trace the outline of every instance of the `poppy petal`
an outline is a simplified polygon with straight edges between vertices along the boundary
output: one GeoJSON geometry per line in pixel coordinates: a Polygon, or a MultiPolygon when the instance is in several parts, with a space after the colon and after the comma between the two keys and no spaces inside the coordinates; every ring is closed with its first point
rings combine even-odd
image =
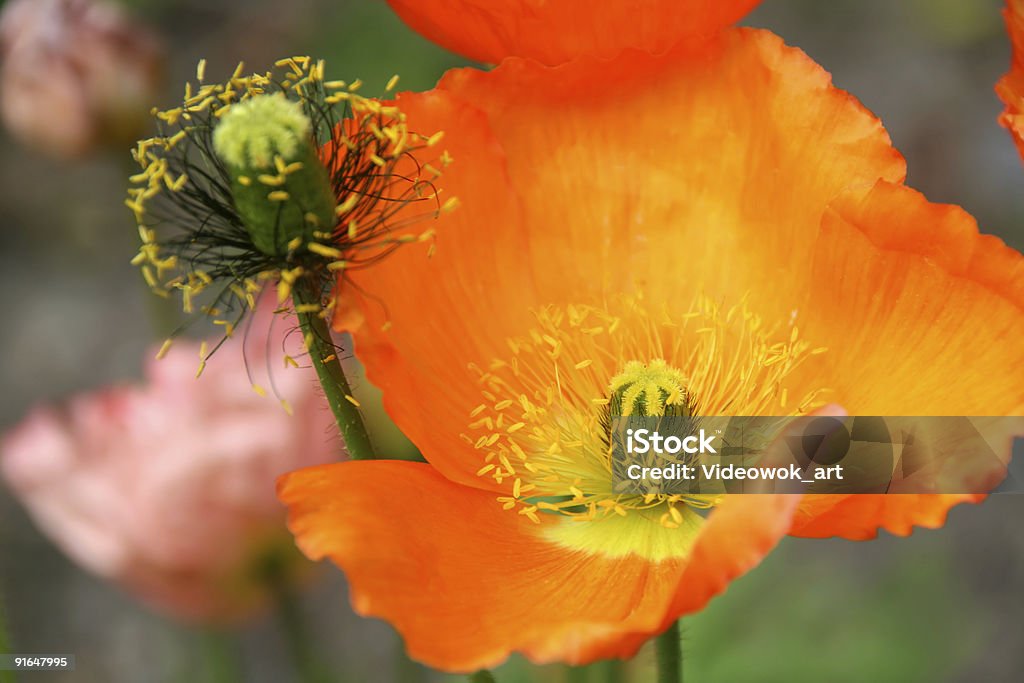
{"type": "Polygon", "coordinates": [[[1024,0],[1008,0],[1004,13],[1013,52],[1011,70],[997,83],[996,90],[1006,107],[999,120],[1011,133],[1024,160],[1024,0]]]}
{"type": "Polygon", "coordinates": [[[679,48],[659,58],[630,50],[611,63],[585,58],[554,69],[511,58],[491,73],[468,69],[451,72],[435,92],[399,98],[412,130],[443,130],[454,161],[439,181],[444,190],[460,196],[462,206],[439,220],[436,254],[428,260],[422,250],[404,249],[366,270],[348,274],[365,296],[352,295],[368,323],[352,331],[371,380],[383,389],[388,412],[431,462],[455,481],[481,487],[479,455],[460,439],[481,396],[469,363],[485,364],[508,355],[507,339],[526,333],[535,322],[529,312],[542,306],[600,302],[609,293],[640,291],[687,306],[697,292],[735,302],[750,294],[752,307],[765,319],[786,320],[807,284],[792,274],[808,267],[822,212],[833,196],[850,187],[870,188],[878,177],[901,181],[906,167],[879,122],[847,94],[832,87],[828,74],[805,55],[766,31],[729,30],[704,51],[679,48]]]}
{"type": "Polygon", "coordinates": [[[448,671],[467,671],[495,665],[516,650],[539,662],[560,660],[576,663],[632,654],[651,635],[663,629],[683,612],[699,609],[731,579],[753,566],[781,537],[790,523],[796,497],[733,496],[706,520],[672,532],[648,519],[612,517],[612,524],[631,524],[628,535],[597,522],[582,524],[557,515],[544,515],[539,525],[498,505],[492,494],[451,483],[427,464],[393,461],[365,461],[301,470],[280,479],[279,495],[289,508],[289,524],[301,549],[313,559],[329,557],[344,570],[350,582],[353,606],[362,615],[384,617],[404,636],[411,657],[448,671]],[[674,534],[643,545],[644,534],[674,534]]]}
{"type": "Polygon", "coordinates": [[[825,206],[837,194],[851,187],[870,188],[878,178],[902,182],[906,166],[879,122],[850,95],[833,87],[828,73],[799,50],[788,47],[771,32],[748,29],[727,30],[703,50],[682,47],[658,57],[630,50],[611,62],[582,59],[550,70],[527,60],[510,59],[490,73],[469,69],[449,71],[438,87],[484,110],[507,156],[508,171],[522,198],[537,287],[551,298],[563,292],[576,299],[641,287],[669,298],[690,294],[696,281],[714,298],[727,290],[730,300],[772,282],[761,313],[784,311],[785,286],[808,257],[825,206]]]}
{"type": "MultiPolygon", "coordinates": [[[[806,334],[830,349],[803,370],[818,377],[852,415],[936,415],[993,416],[1024,415],[1024,346],[1005,341],[1024,338],[1024,257],[995,238],[979,234],[974,220],[959,207],[929,203],[922,195],[906,187],[880,182],[869,194],[838,199],[823,219],[822,233],[816,246],[813,290],[804,320],[806,334]]],[[[949,495],[896,495],[806,496],[790,533],[803,536],[840,536],[851,539],[873,538],[880,528],[902,536],[910,533],[914,525],[931,528],[943,525],[949,507],[962,502],[979,502],[985,496],[951,491],[949,495]]],[[[1009,433],[1001,458],[1013,444],[1009,433]]]]}
{"type": "Polygon", "coordinates": [[[653,0],[625,2],[617,0],[596,3],[577,0],[388,0],[391,7],[414,30],[451,51],[480,62],[497,63],[509,56],[527,57],[553,66],[583,55],[610,58],[625,48],[637,48],[653,53],[663,52],[681,40],[710,35],[734,23],[753,9],[761,0],[653,0]]]}
{"type": "Polygon", "coordinates": [[[334,318],[335,329],[351,332],[369,379],[382,390],[385,409],[408,437],[453,480],[472,486],[486,486],[485,480],[474,475],[480,465],[476,452],[467,453],[461,435],[466,429],[470,411],[480,402],[480,392],[466,364],[491,359],[496,348],[504,348],[509,328],[529,325],[531,303],[536,300],[529,271],[516,256],[527,253],[528,235],[523,227],[518,197],[508,175],[505,156],[483,112],[442,92],[403,94],[397,102],[418,131],[444,131],[443,145],[454,161],[437,182],[445,196],[459,197],[463,205],[445,217],[436,241],[436,254],[429,259],[424,249],[404,248],[366,270],[350,272],[340,283],[338,310],[346,312],[334,318]],[[490,324],[499,314],[505,325],[490,324]],[[503,292],[500,303],[495,302],[493,292],[503,292]]]}
{"type": "Polygon", "coordinates": [[[811,538],[841,537],[850,540],[867,540],[875,538],[880,530],[901,536],[910,535],[915,527],[934,529],[944,526],[950,508],[961,503],[979,503],[986,497],[982,494],[904,494],[872,495],[815,495],[805,496],[794,517],[790,535],[811,538]]]}
{"type": "Polygon", "coordinates": [[[833,399],[853,415],[947,415],[984,416],[1019,415],[1024,408],[1024,345],[1012,340],[1024,339],[1024,256],[994,237],[980,234],[973,218],[957,206],[929,203],[920,193],[901,185],[879,182],[871,191],[838,198],[823,218],[821,235],[816,243],[812,273],[813,287],[801,320],[807,335],[830,350],[805,369],[818,375],[833,392],[833,399]]]}

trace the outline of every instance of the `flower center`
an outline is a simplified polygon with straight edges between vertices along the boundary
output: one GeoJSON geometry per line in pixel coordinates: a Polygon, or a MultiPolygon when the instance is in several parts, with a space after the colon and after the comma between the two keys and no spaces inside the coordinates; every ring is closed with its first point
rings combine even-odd
{"type": "Polygon", "coordinates": [[[686,378],[682,371],[668,365],[665,360],[659,358],[646,365],[639,361],[629,361],[621,373],[612,378],[609,389],[610,393],[610,414],[615,415],[628,416],[632,415],[649,416],[693,416],[692,407],[689,403],[689,397],[685,390],[686,378]]]}
{"type": "Polygon", "coordinates": [[[823,389],[798,387],[793,372],[808,356],[823,352],[799,337],[796,327],[768,327],[742,302],[726,310],[701,296],[687,311],[650,303],[635,297],[622,297],[602,307],[583,305],[543,308],[535,313],[537,324],[525,337],[509,339],[510,357],[493,360],[487,368],[470,365],[479,376],[484,401],[472,411],[467,439],[480,451],[483,463],[477,475],[490,477],[508,491],[497,499],[505,507],[538,522],[542,513],[560,514],[591,521],[614,516],[644,515],[671,529],[679,526],[690,509],[714,506],[714,496],[616,493],[613,489],[612,462],[609,434],[610,416],[799,415],[820,407],[823,389]]]}

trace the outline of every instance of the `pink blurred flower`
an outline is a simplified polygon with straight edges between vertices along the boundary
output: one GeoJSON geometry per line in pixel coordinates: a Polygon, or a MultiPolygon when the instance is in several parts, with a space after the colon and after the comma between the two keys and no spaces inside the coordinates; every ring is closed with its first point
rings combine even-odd
{"type": "Polygon", "coordinates": [[[268,583],[261,573],[270,560],[288,558],[288,568],[299,569],[302,563],[283,524],[283,511],[274,494],[275,477],[289,470],[336,460],[344,449],[332,429],[332,418],[310,369],[283,369],[282,332],[295,326],[278,318],[270,344],[256,332],[270,326],[257,320],[245,344],[245,357],[256,381],[264,381],[271,372],[280,396],[289,399],[294,415],[290,417],[275,399],[259,396],[249,384],[240,333],[215,354],[197,381],[199,345],[179,341],[162,360],[148,363],[146,385],[111,388],[72,399],[64,408],[40,407],[0,442],[0,471],[40,527],[74,560],[101,576],[119,583],[148,603],[184,619],[217,621],[245,615],[269,597],[268,583]]]}
{"type": "Polygon", "coordinates": [[[156,37],[117,6],[103,0],[9,0],[0,14],[0,55],[4,61],[0,73],[0,114],[11,133],[24,143],[60,158],[80,157],[104,143],[116,144],[132,142],[145,122],[150,103],[155,99],[163,70],[163,52],[156,37]]]}

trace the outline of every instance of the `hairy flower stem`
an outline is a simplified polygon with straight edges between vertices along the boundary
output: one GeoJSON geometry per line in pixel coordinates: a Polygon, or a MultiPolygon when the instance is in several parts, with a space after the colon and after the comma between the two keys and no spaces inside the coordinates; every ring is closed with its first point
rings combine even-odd
{"type": "Polygon", "coordinates": [[[357,406],[350,398],[352,394],[338,357],[327,322],[321,315],[322,303],[320,294],[311,283],[303,279],[295,283],[292,297],[303,334],[307,340],[310,360],[317,373],[321,386],[345,443],[350,458],[355,460],[374,459],[375,455],[369,436],[357,406]],[[315,306],[317,311],[310,311],[315,306]]]}
{"type": "Polygon", "coordinates": [[[656,638],[657,679],[658,683],[683,683],[683,670],[682,643],[679,622],[675,621],[666,631],[656,638]]]}
{"type": "Polygon", "coordinates": [[[489,670],[483,669],[469,675],[468,679],[470,683],[496,683],[496,680],[494,676],[489,670]]]}

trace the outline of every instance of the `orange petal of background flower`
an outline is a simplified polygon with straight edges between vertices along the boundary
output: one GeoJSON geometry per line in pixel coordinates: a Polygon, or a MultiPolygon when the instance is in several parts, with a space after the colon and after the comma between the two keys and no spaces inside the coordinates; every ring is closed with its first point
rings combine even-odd
{"type": "Polygon", "coordinates": [[[1011,70],[997,83],[996,90],[1006,107],[1000,118],[1000,123],[1010,131],[1016,142],[1022,158],[1024,158],[1024,0],[1008,0],[1004,13],[1013,51],[1011,70]]]}
{"type": "Polygon", "coordinates": [[[766,31],[731,30],[700,52],[684,47],[657,58],[630,50],[611,62],[583,59],[554,69],[512,58],[490,73],[467,69],[450,72],[435,93],[401,97],[411,130],[442,130],[455,161],[438,182],[445,192],[459,196],[463,206],[439,221],[436,255],[428,260],[421,249],[403,249],[366,271],[349,274],[360,288],[379,298],[355,297],[368,322],[354,330],[357,349],[396,423],[449,478],[481,487],[479,454],[458,440],[481,396],[467,365],[507,356],[506,338],[524,334],[533,324],[528,308],[549,304],[598,302],[609,293],[643,290],[686,307],[699,292],[733,301],[749,293],[759,315],[786,319],[807,285],[798,275],[807,271],[822,211],[833,196],[850,187],[870,188],[879,177],[900,181],[906,168],[878,121],[846,93],[831,87],[828,75],[809,58],[766,31]]]}
{"type": "MultiPolygon", "coordinates": [[[[804,370],[818,375],[834,392],[833,398],[852,415],[961,415],[992,416],[1024,414],[1024,297],[1024,257],[995,238],[979,234],[974,219],[958,207],[931,203],[907,187],[880,183],[868,195],[838,199],[823,219],[823,228],[815,252],[813,286],[803,322],[806,335],[830,349],[804,370]]],[[[872,538],[880,528],[905,536],[915,525],[934,528],[943,524],[948,508],[960,502],[978,502],[981,495],[807,496],[794,523],[793,534],[814,537],[836,535],[854,539],[872,538]]]]}
{"type": "Polygon", "coordinates": [[[632,47],[655,53],[663,52],[681,40],[710,35],[741,19],[761,0],[604,0],[597,2],[582,0],[388,0],[391,6],[411,28],[447,49],[477,61],[496,63],[509,56],[532,58],[546,64],[560,64],[582,55],[612,57],[624,48],[632,47]]]}
{"type": "Polygon", "coordinates": [[[289,507],[289,525],[304,553],[315,559],[329,557],[345,571],[357,613],[385,618],[404,636],[411,657],[443,670],[468,671],[500,663],[512,651],[521,651],[533,660],[581,663],[616,656],[631,656],[650,635],[662,630],[682,613],[699,609],[729,581],[756,564],[788,529],[796,497],[732,496],[715,511],[703,526],[689,557],[652,562],[633,554],[617,558],[571,550],[538,537],[543,526],[574,521],[546,515],[540,525],[496,505],[492,494],[451,483],[428,465],[404,462],[364,461],[302,470],[282,477],[278,494],[289,507]]]}

